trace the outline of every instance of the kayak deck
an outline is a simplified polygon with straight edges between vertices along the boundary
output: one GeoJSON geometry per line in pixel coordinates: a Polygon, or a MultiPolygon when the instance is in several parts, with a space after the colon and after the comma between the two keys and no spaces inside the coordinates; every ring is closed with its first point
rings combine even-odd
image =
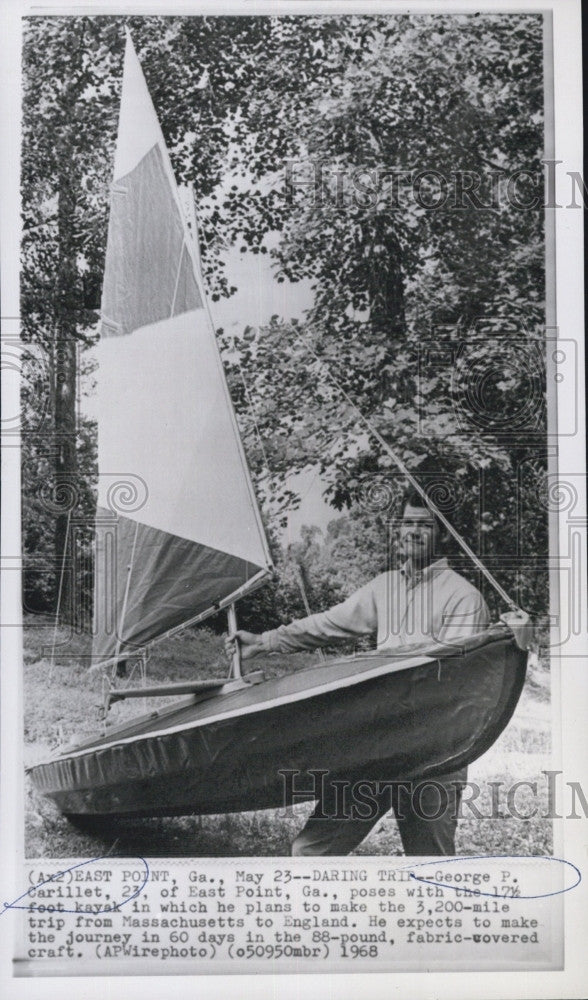
{"type": "Polygon", "coordinates": [[[64,813],[79,815],[170,815],[250,810],[284,805],[284,770],[300,772],[299,788],[308,787],[308,770],[327,769],[333,776],[352,774],[368,780],[381,775],[393,780],[447,773],[474,760],[492,744],[513,714],[524,680],[527,655],[519,650],[509,630],[498,625],[456,646],[431,646],[403,658],[382,652],[341,659],[198,701],[193,696],[156,714],[152,713],[110,731],[107,735],[81,744],[30,770],[37,789],[54,800],[64,813]]]}

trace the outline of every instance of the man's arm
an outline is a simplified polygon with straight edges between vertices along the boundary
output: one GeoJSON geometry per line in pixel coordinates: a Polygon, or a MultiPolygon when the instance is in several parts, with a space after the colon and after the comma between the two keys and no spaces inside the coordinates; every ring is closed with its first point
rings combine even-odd
{"type": "Polygon", "coordinates": [[[437,639],[441,642],[453,642],[474,635],[484,630],[490,623],[490,616],[488,608],[481,594],[473,587],[470,591],[449,603],[444,612],[441,631],[437,639]]]}
{"type": "Polygon", "coordinates": [[[229,643],[235,638],[240,642],[243,658],[247,659],[262,653],[279,652],[287,653],[299,650],[309,650],[335,642],[370,634],[376,630],[377,624],[376,606],[372,584],[368,583],[344,601],[325,612],[312,615],[258,635],[241,631],[229,638],[229,643]]]}

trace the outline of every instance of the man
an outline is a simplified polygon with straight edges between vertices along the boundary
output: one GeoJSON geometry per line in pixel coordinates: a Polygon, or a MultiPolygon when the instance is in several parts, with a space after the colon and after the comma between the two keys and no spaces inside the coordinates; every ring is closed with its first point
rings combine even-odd
{"type": "MultiPolygon", "coordinates": [[[[405,498],[399,533],[398,549],[402,564],[399,570],[381,574],[344,601],[329,610],[258,635],[241,630],[229,637],[228,646],[239,640],[244,660],[262,654],[309,649],[361,636],[376,633],[378,650],[402,655],[407,646],[430,644],[431,640],[446,643],[457,642],[482,630],[490,623],[488,609],[479,591],[450,568],[440,549],[447,541],[438,522],[416,491],[410,491],[405,498]]],[[[357,818],[323,818],[332,814],[328,792],[292,845],[293,855],[345,855],[355,848],[390,808],[394,808],[405,855],[451,855],[455,853],[455,833],[458,809],[466,773],[464,768],[431,781],[393,786],[378,797],[378,811],[368,820],[357,818]],[[440,816],[440,799],[445,806],[440,816]]]]}

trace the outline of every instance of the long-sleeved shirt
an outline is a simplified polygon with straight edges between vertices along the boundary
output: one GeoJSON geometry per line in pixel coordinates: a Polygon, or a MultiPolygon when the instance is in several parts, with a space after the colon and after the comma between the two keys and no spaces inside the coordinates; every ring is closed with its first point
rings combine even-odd
{"type": "Polygon", "coordinates": [[[441,559],[420,571],[411,572],[409,563],[399,570],[383,573],[365,585],[344,601],[328,610],[263,633],[260,639],[267,652],[287,652],[314,648],[334,642],[376,633],[378,650],[393,651],[414,644],[430,644],[431,640],[446,643],[455,642],[483,630],[490,622],[488,609],[479,591],[464,578],[450,568],[446,559],[441,559]]]}

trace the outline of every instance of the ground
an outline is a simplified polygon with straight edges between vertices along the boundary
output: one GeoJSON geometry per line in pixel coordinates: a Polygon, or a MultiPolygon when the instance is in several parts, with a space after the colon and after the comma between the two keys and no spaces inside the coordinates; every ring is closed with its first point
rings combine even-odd
{"type": "MultiPolygon", "coordinates": [[[[458,854],[551,854],[552,832],[547,806],[547,785],[542,771],[551,768],[549,671],[540,658],[532,663],[524,690],[512,721],[492,748],[469,768],[469,788],[458,829],[457,848],[458,854]],[[536,783],[536,791],[526,786],[512,791],[515,782],[536,783]]],[[[115,856],[181,856],[198,857],[288,855],[291,842],[313,807],[303,803],[290,810],[268,810],[230,815],[118,821],[102,834],[79,832],[53,806],[35,791],[27,777],[26,857],[45,858],[115,856]]],[[[25,712],[25,762],[27,766],[46,758],[53,750],[75,738],[99,733],[104,680],[100,671],[89,669],[89,637],[56,633],[49,623],[31,617],[25,625],[24,686],[25,712]]],[[[154,683],[227,675],[221,638],[202,628],[165,641],[155,647],[149,666],[149,680],[154,683]]],[[[388,815],[355,851],[361,855],[399,855],[402,851],[393,815],[388,815]]],[[[256,659],[254,669],[262,669],[268,677],[317,662],[316,654],[305,653],[287,657],[269,657],[256,659]]],[[[116,704],[109,713],[114,723],[165,703],[161,700],[116,704]]]]}

